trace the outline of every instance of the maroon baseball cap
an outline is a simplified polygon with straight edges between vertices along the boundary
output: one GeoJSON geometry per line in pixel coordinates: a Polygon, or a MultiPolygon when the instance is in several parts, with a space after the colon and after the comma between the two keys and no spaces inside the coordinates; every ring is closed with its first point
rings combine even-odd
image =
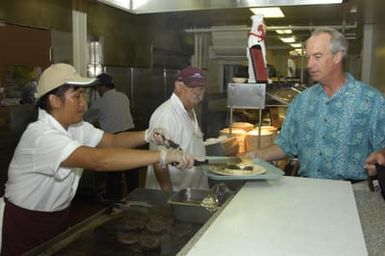
{"type": "Polygon", "coordinates": [[[186,86],[191,87],[204,87],[206,82],[206,79],[204,75],[202,70],[198,68],[189,66],[183,69],[179,72],[177,80],[183,82],[186,86]]]}

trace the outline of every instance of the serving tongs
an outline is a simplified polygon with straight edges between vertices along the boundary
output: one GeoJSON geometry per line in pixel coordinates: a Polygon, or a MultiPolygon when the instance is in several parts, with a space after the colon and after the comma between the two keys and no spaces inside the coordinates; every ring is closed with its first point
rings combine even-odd
{"type": "MultiPolygon", "coordinates": [[[[207,156],[194,160],[194,166],[210,165],[225,164],[237,164],[241,162],[241,159],[237,157],[231,156],[232,157],[226,156],[207,156]]],[[[170,139],[166,139],[163,134],[157,134],[161,136],[162,136],[164,141],[165,140],[168,144],[168,148],[174,148],[172,149],[182,150],[181,146],[170,139]]],[[[177,163],[172,163],[173,166],[177,165],[177,163]]]]}
{"type": "Polygon", "coordinates": [[[179,144],[178,144],[171,140],[166,138],[163,134],[157,133],[155,133],[159,136],[161,136],[164,141],[167,142],[168,146],[165,147],[170,148],[171,148],[179,150],[182,150],[179,144]]]}

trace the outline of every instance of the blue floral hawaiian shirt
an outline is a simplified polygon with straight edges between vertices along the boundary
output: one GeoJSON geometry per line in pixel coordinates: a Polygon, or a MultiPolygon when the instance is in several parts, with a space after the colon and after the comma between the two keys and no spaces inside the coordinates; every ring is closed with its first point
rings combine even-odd
{"type": "Polygon", "coordinates": [[[365,160],[369,153],[385,147],[385,99],[381,92],[373,87],[354,79],[352,75],[348,74],[345,85],[330,98],[319,83],[314,85],[301,93],[290,103],[281,132],[275,142],[288,156],[297,156],[300,164],[299,175],[316,178],[361,180],[366,179],[367,175],[363,167],[365,160]]]}

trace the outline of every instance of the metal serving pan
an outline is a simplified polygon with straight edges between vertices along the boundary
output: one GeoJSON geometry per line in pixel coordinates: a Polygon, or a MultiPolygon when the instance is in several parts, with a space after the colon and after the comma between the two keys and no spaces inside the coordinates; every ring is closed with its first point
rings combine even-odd
{"type": "Polygon", "coordinates": [[[168,204],[172,206],[175,218],[181,221],[185,222],[200,223],[204,223],[214,214],[204,207],[200,205],[203,199],[209,195],[210,191],[208,190],[198,190],[189,188],[187,189],[183,189],[177,192],[168,200],[168,204]]]}
{"type": "Polygon", "coordinates": [[[168,200],[168,204],[172,206],[173,210],[174,217],[178,220],[183,222],[187,222],[203,224],[212,216],[214,212],[222,206],[234,193],[233,191],[228,188],[226,184],[220,183],[213,187],[209,190],[202,190],[187,188],[173,194],[168,200]]]}

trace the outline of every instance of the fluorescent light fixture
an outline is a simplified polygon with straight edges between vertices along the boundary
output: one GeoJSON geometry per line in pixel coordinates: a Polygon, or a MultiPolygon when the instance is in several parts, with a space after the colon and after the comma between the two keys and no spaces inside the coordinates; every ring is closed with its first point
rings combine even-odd
{"type": "Polygon", "coordinates": [[[295,41],[295,37],[293,36],[289,37],[279,37],[280,40],[286,43],[294,43],[295,41]]]}
{"type": "Polygon", "coordinates": [[[294,48],[301,48],[302,46],[302,44],[300,43],[291,43],[293,44],[289,44],[294,48]]]}
{"type": "Polygon", "coordinates": [[[121,0],[98,0],[98,1],[111,6],[121,9],[125,11],[127,11],[131,12],[132,10],[132,8],[131,1],[121,0]]]}
{"type": "Polygon", "coordinates": [[[290,29],[283,29],[281,30],[276,30],[276,33],[279,34],[292,34],[292,30],[290,29]]]}
{"type": "Polygon", "coordinates": [[[254,13],[255,14],[261,14],[265,17],[263,18],[281,18],[285,17],[285,16],[282,11],[279,7],[267,7],[265,8],[250,8],[250,11],[254,13]]]}
{"type": "Polygon", "coordinates": [[[294,49],[297,53],[301,55],[301,56],[305,54],[305,50],[300,49],[302,48],[297,48],[295,49],[294,49]]]}
{"type": "Polygon", "coordinates": [[[356,6],[352,6],[349,11],[351,13],[357,13],[357,7],[356,6]]]}
{"type": "Polygon", "coordinates": [[[313,0],[315,1],[311,1],[312,3],[310,4],[339,4],[343,2],[343,0],[313,0]]]}
{"type": "Polygon", "coordinates": [[[141,0],[139,1],[129,1],[127,2],[131,2],[132,6],[132,8],[134,11],[139,9],[143,9],[144,7],[148,6],[150,1],[148,0],[141,0]]]}

